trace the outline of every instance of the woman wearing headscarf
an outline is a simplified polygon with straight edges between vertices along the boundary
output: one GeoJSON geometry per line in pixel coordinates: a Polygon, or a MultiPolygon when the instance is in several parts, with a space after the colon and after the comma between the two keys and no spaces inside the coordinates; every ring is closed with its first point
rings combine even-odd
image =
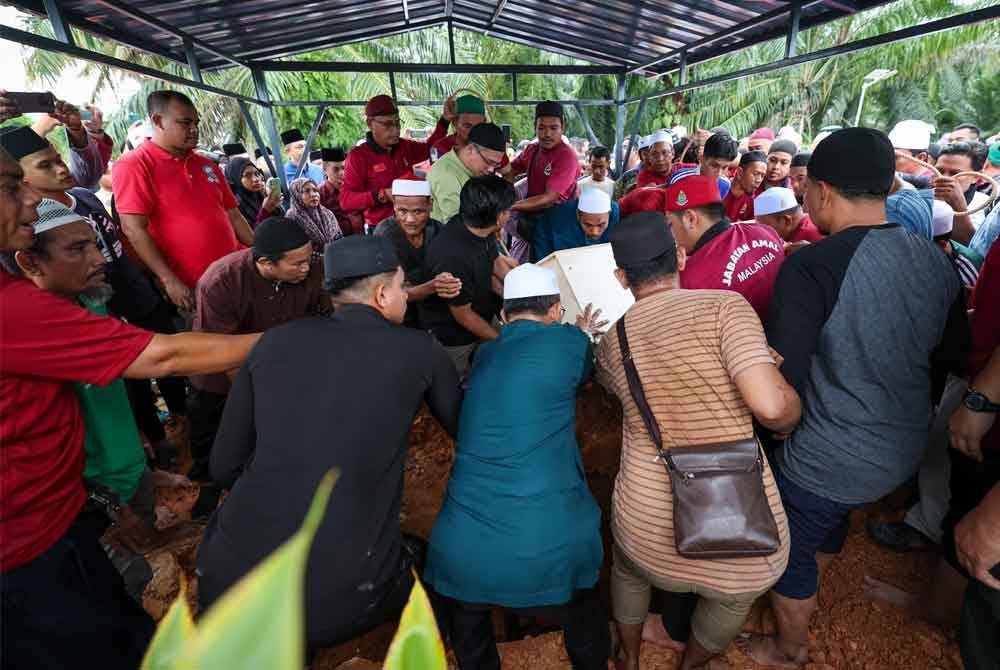
{"type": "Polygon", "coordinates": [[[320,192],[315,182],[308,178],[301,177],[291,182],[289,188],[291,205],[286,217],[298,223],[313,243],[314,255],[322,257],[325,245],[344,236],[335,215],[320,203],[320,192]]]}
{"type": "Polygon", "coordinates": [[[281,198],[280,193],[276,196],[267,193],[264,175],[249,158],[240,156],[231,158],[226,166],[225,177],[238,201],[238,208],[248,222],[252,222],[254,228],[265,218],[282,215],[282,209],[280,203],[281,198]]]}

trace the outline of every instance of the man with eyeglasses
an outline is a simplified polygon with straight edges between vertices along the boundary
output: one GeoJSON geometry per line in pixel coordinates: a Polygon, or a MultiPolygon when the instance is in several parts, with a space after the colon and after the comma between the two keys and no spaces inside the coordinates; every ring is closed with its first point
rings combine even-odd
{"type": "Polygon", "coordinates": [[[456,118],[454,99],[450,97],[445,101],[442,118],[438,122],[433,133],[423,142],[401,138],[401,126],[398,107],[392,97],[382,94],[369,99],[365,109],[368,130],[365,142],[351,149],[347,156],[339,200],[342,209],[348,211],[364,211],[364,222],[373,228],[393,213],[391,187],[394,180],[412,173],[416,165],[429,159],[431,147],[447,135],[450,122],[456,118]]]}
{"type": "Polygon", "coordinates": [[[393,182],[392,191],[394,215],[380,223],[373,234],[388,238],[394,246],[405,276],[404,290],[407,295],[407,307],[403,325],[419,328],[418,307],[417,303],[435,295],[447,300],[458,295],[462,286],[461,281],[448,272],[441,272],[433,276],[426,269],[424,263],[426,249],[432,240],[436,238],[442,229],[442,224],[431,216],[432,199],[430,186],[427,181],[398,179],[393,182]]]}
{"type": "Polygon", "coordinates": [[[429,172],[427,177],[433,196],[431,217],[436,220],[445,224],[459,212],[460,194],[463,186],[472,177],[490,174],[500,167],[504,158],[505,142],[502,130],[493,123],[481,123],[470,129],[468,142],[462,147],[451,150],[436,161],[429,172]]]}

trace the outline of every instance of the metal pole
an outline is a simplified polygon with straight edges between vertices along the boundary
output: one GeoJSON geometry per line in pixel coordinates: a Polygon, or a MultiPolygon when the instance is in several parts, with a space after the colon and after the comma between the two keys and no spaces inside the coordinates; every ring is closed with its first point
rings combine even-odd
{"type": "Polygon", "coordinates": [[[71,27],[67,23],[57,0],[43,0],[44,7],[48,18],[53,28],[53,32],[57,40],[63,43],[71,46],[75,46],[75,42],[71,32],[71,27]]]}
{"type": "Polygon", "coordinates": [[[620,176],[624,172],[623,152],[625,113],[624,101],[626,89],[626,80],[625,75],[621,74],[617,76],[616,103],[616,113],[615,149],[617,176],[620,176]]]}
{"type": "Polygon", "coordinates": [[[262,110],[270,144],[274,156],[276,169],[275,174],[281,181],[286,193],[288,185],[281,157],[282,147],[276,123],[276,119],[267,86],[264,72],[256,69],[250,69],[258,98],[262,101],[262,110]]]}
{"type": "Polygon", "coordinates": [[[306,141],[306,145],[298,165],[295,178],[299,178],[302,174],[306,164],[309,160],[309,155],[315,139],[325,114],[327,107],[325,105],[320,107],[306,141]]]}
{"type": "Polygon", "coordinates": [[[194,48],[193,42],[188,38],[184,38],[183,43],[185,53],[188,63],[189,68],[191,72],[192,78],[200,83],[204,83],[199,62],[198,61],[194,48]]]}
{"type": "Polygon", "coordinates": [[[518,97],[518,87],[517,80],[518,76],[516,72],[512,74],[512,101],[517,103],[518,97]]]}
{"type": "Polygon", "coordinates": [[[679,71],[679,85],[686,85],[688,76],[687,70],[687,50],[685,49],[680,52],[679,71]]]}
{"type": "Polygon", "coordinates": [[[862,84],[861,93],[854,123],[854,127],[858,127],[860,124],[861,117],[867,89],[871,85],[867,82],[862,84]]]}
{"type": "Polygon", "coordinates": [[[397,92],[395,78],[393,70],[388,72],[389,77],[391,96],[394,101],[397,99],[397,92]]]}
{"type": "Polygon", "coordinates": [[[789,29],[786,39],[785,58],[791,58],[797,54],[797,40],[800,26],[801,12],[801,4],[795,3],[792,7],[790,15],[789,29]]]}
{"type": "Polygon", "coordinates": [[[456,64],[456,56],[454,40],[454,31],[453,24],[449,18],[448,25],[448,41],[449,45],[450,61],[452,65],[456,64]]]}
{"type": "Polygon", "coordinates": [[[644,97],[640,99],[629,140],[628,147],[625,153],[623,165],[627,166],[632,152],[636,144],[636,140],[647,99],[644,97]]]}
{"type": "Polygon", "coordinates": [[[237,100],[238,104],[244,119],[254,139],[261,154],[269,168],[272,175],[277,175],[274,161],[272,161],[271,155],[267,149],[267,145],[260,133],[256,123],[253,118],[250,112],[249,106],[244,100],[237,100]]]}
{"type": "Polygon", "coordinates": [[[586,131],[591,142],[596,145],[601,144],[600,140],[598,139],[591,126],[591,125],[583,112],[582,106],[578,104],[574,104],[573,106],[577,113],[586,131]]]}

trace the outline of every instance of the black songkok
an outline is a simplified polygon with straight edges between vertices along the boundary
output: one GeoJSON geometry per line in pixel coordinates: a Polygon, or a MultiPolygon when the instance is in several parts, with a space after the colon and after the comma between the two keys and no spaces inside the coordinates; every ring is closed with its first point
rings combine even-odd
{"type": "Polygon", "coordinates": [[[15,160],[19,160],[30,154],[46,149],[50,146],[49,142],[38,135],[28,126],[0,128],[0,144],[15,160]]]}
{"type": "Polygon", "coordinates": [[[392,242],[386,237],[353,235],[339,239],[326,245],[324,252],[324,285],[327,290],[331,290],[333,283],[338,280],[350,278],[363,278],[382,273],[394,271],[400,264],[392,242]]]}
{"type": "Polygon", "coordinates": [[[811,179],[825,182],[842,191],[859,191],[871,193],[888,193],[892,186],[895,174],[895,155],[893,147],[887,135],[881,131],[869,128],[853,127],[836,131],[823,140],[814,150],[808,164],[808,172],[811,179]]]}
{"type": "Polygon", "coordinates": [[[610,241],[614,258],[618,267],[624,267],[651,260],[676,249],[676,243],[663,212],[659,211],[645,211],[632,214],[624,218],[611,232],[610,241]]]}
{"type": "Polygon", "coordinates": [[[295,249],[305,246],[310,240],[301,227],[293,220],[282,217],[271,217],[262,221],[257,227],[254,232],[253,252],[255,256],[274,257],[295,249]]]}

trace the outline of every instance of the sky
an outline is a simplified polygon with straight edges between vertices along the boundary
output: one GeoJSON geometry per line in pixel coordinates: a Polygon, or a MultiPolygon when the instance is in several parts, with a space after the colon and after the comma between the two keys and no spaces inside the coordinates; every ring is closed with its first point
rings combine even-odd
{"type": "MultiPolygon", "coordinates": [[[[84,66],[81,60],[79,68],[66,71],[55,86],[48,87],[58,98],[77,105],[88,103],[96,104],[103,112],[110,113],[116,110],[137,88],[135,81],[124,77],[112,92],[108,87],[97,100],[89,100],[97,76],[80,77],[78,72],[84,66]]],[[[32,85],[28,82],[24,68],[24,58],[31,50],[16,43],[0,39],[0,63],[4,63],[3,72],[0,76],[0,87],[10,91],[24,91],[41,90],[42,84],[32,85]]],[[[10,7],[0,5],[0,24],[20,28],[20,12],[10,7]]]]}

